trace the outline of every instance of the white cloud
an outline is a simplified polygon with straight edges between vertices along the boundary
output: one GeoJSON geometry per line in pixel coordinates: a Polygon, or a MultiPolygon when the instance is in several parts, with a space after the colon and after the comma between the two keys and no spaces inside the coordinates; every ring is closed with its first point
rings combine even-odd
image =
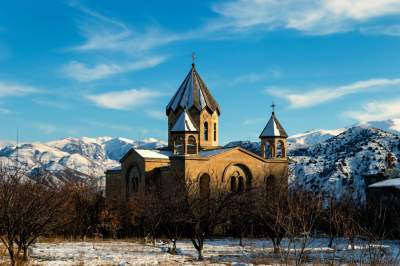
{"type": "Polygon", "coordinates": [[[49,135],[55,133],[57,131],[57,127],[55,125],[44,123],[37,123],[39,124],[34,124],[33,127],[37,129],[41,132],[47,135],[49,135]]]}
{"type": "Polygon", "coordinates": [[[0,114],[6,115],[9,114],[14,113],[12,111],[6,108],[4,108],[0,107],[0,114]]]}
{"type": "Polygon", "coordinates": [[[158,110],[147,110],[145,111],[146,113],[149,117],[157,119],[162,120],[166,119],[166,115],[165,112],[158,110]]]}
{"type": "Polygon", "coordinates": [[[370,102],[362,106],[362,110],[358,111],[349,111],[344,113],[343,115],[354,119],[358,121],[363,122],[382,120],[394,118],[400,118],[400,99],[392,99],[394,100],[382,101],[378,101],[370,102]]]}
{"type": "Polygon", "coordinates": [[[161,29],[157,26],[151,26],[139,31],[134,29],[122,21],[102,14],[86,7],[77,2],[70,4],[88,16],[78,22],[78,26],[80,33],[85,39],[83,44],[73,47],[72,50],[84,52],[87,51],[106,51],[123,52],[129,54],[134,54],[142,52],[174,42],[191,38],[192,34],[190,33],[179,34],[161,29]]]}
{"type": "Polygon", "coordinates": [[[140,70],[154,67],[164,62],[166,58],[161,56],[157,57],[153,57],[140,60],[132,63],[126,64],[98,64],[94,66],[88,66],[81,62],[73,61],[66,65],[62,69],[62,73],[66,76],[73,79],[80,81],[91,81],[106,78],[118,74],[137,71],[140,70]]]}
{"type": "Polygon", "coordinates": [[[0,81],[0,97],[17,96],[22,96],[30,94],[38,93],[43,92],[43,90],[32,86],[16,83],[10,82],[0,81]]]}
{"type": "Polygon", "coordinates": [[[241,123],[246,126],[252,125],[261,124],[264,122],[265,124],[268,120],[268,118],[266,117],[258,117],[256,118],[252,118],[246,119],[241,123]]]}
{"type": "Polygon", "coordinates": [[[122,110],[130,110],[140,106],[144,105],[161,96],[162,94],[159,92],[147,89],[130,89],[130,90],[110,92],[101,94],[91,95],[87,95],[87,99],[95,103],[97,106],[109,109],[122,110]]]}
{"type": "Polygon", "coordinates": [[[221,2],[213,6],[213,10],[222,17],[210,23],[209,27],[216,29],[230,29],[236,31],[244,31],[252,29],[272,30],[281,28],[286,29],[291,29],[303,32],[307,34],[327,34],[358,29],[359,25],[369,20],[385,16],[400,14],[400,1],[396,0],[293,0],[233,0],[221,2]]]}
{"type": "Polygon", "coordinates": [[[370,79],[368,80],[360,81],[347,85],[335,87],[321,88],[316,89],[307,91],[301,91],[300,93],[298,89],[295,93],[294,91],[280,88],[269,88],[265,91],[272,95],[282,98],[286,100],[290,103],[290,108],[304,108],[313,106],[340,98],[347,95],[357,93],[359,92],[376,88],[380,88],[398,85],[400,85],[400,79],[370,79]]]}

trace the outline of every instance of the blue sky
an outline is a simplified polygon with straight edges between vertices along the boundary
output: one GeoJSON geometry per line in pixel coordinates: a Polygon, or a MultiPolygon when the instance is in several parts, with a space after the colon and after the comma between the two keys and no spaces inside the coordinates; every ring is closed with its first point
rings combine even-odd
{"type": "Polygon", "coordinates": [[[137,139],[152,137],[166,139],[166,127],[165,106],[190,69],[192,51],[197,53],[196,65],[200,74],[221,106],[220,137],[222,141],[256,139],[268,120],[273,100],[277,105],[277,115],[289,134],[320,128],[331,129],[346,126],[360,122],[400,117],[400,0],[318,0],[239,0],[217,1],[136,1],[87,1],[63,0],[19,1],[0,2],[0,140],[14,140],[18,128],[23,141],[42,141],[73,136],[119,136],[137,139]]]}

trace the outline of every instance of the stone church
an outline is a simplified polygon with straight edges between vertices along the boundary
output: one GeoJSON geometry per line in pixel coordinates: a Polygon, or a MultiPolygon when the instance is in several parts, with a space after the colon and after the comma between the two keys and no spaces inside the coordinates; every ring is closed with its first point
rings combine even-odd
{"type": "Polygon", "coordinates": [[[267,179],[273,178],[281,182],[287,182],[288,170],[288,161],[286,155],[286,144],[287,134],[273,111],[269,120],[260,135],[261,147],[261,153],[257,154],[240,147],[227,148],[219,146],[219,118],[221,111],[217,102],[198,73],[194,63],[192,67],[184,80],[166,107],[166,114],[168,118],[168,147],[157,150],[149,150],[133,148],[123,156],[120,161],[122,167],[106,171],[106,196],[108,200],[112,198],[127,201],[131,195],[140,191],[145,191],[146,187],[156,183],[162,187],[167,187],[172,174],[180,173],[180,175],[196,179],[200,184],[209,186],[218,181],[226,184],[226,189],[234,192],[241,191],[253,186],[267,185],[267,179]]]}

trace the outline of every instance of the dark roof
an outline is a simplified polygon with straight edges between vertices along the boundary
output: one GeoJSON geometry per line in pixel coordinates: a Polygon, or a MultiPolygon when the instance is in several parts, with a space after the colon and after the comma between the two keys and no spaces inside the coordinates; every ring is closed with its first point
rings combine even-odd
{"type": "Polygon", "coordinates": [[[186,109],[188,110],[193,107],[200,111],[207,107],[211,112],[217,111],[220,115],[220,109],[218,104],[212,95],[204,82],[201,78],[196,69],[194,64],[192,64],[192,68],[169,103],[166,108],[167,115],[172,111],[176,111],[180,108],[186,109]]]}
{"type": "Polygon", "coordinates": [[[266,126],[260,135],[260,138],[265,137],[280,137],[287,138],[288,136],[286,132],[276,117],[274,112],[273,111],[271,117],[266,126]]]}

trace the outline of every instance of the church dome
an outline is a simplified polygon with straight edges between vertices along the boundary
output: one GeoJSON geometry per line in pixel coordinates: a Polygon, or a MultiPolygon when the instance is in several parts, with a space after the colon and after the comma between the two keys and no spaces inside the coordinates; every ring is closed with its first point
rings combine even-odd
{"type": "Polygon", "coordinates": [[[180,108],[189,110],[193,107],[197,109],[198,111],[202,111],[204,108],[208,108],[212,113],[216,110],[220,115],[220,109],[218,104],[212,95],[204,82],[201,78],[196,69],[194,64],[192,64],[192,68],[169,103],[166,108],[166,113],[168,116],[171,111],[176,112],[180,108]]]}
{"type": "Polygon", "coordinates": [[[266,126],[262,132],[260,136],[260,138],[269,137],[276,137],[287,138],[288,136],[286,132],[276,117],[274,112],[273,111],[271,117],[266,126]]]}

